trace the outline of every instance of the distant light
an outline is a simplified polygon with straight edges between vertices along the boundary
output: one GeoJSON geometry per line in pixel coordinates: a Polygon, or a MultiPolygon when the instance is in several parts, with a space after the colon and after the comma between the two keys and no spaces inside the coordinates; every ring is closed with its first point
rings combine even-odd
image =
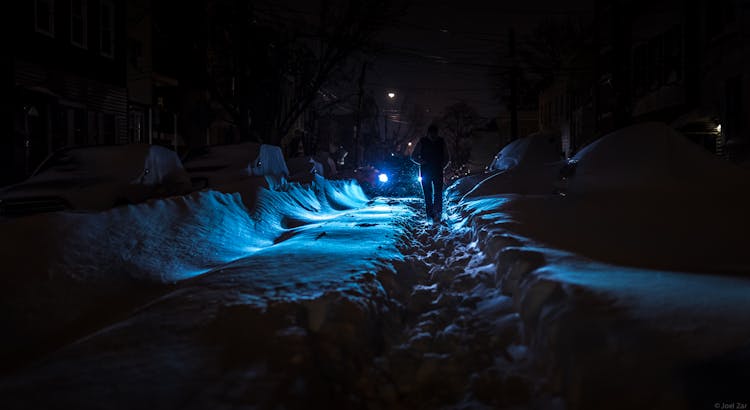
{"type": "Polygon", "coordinates": [[[722,124],[718,124],[715,128],[715,129],[717,133],[721,133],[722,126],[720,125],[722,124]]]}
{"type": "Polygon", "coordinates": [[[395,156],[395,154],[393,153],[391,153],[391,156],[395,156]]]}
{"type": "Polygon", "coordinates": [[[388,92],[387,94],[388,98],[393,99],[396,97],[396,93],[394,92],[388,92]]]}
{"type": "Polygon", "coordinates": [[[422,182],[422,177],[420,176],[418,176],[418,182],[422,182]]]}
{"type": "Polygon", "coordinates": [[[407,146],[408,144],[408,146],[412,146],[412,142],[408,142],[407,146]]]}
{"type": "Polygon", "coordinates": [[[385,183],[388,182],[388,176],[386,174],[382,173],[378,176],[378,178],[381,183],[385,183]]]}

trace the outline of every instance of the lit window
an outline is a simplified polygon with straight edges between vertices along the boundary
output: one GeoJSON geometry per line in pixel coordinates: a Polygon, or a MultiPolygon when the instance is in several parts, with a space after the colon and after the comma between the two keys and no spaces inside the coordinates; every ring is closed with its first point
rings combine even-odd
{"type": "Polygon", "coordinates": [[[71,43],[82,48],[87,48],[87,0],[71,0],[71,43]]]}
{"type": "Polygon", "coordinates": [[[100,8],[100,54],[107,57],[114,58],[114,53],[115,32],[114,29],[114,5],[112,1],[108,0],[102,0],[100,8]]]}
{"type": "Polygon", "coordinates": [[[54,38],[54,0],[35,0],[34,4],[35,6],[35,30],[38,32],[54,38]]]}

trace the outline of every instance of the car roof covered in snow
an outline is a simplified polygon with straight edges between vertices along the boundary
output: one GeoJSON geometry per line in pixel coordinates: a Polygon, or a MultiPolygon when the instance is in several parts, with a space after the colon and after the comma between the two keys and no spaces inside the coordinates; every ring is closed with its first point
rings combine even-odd
{"type": "Polygon", "coordinates": [[[185,167],[192,176],[209,178],[209,185],[214,185],[232,181],[254,175],[258,176],[273,175],[288,175],[289,172],[280,147],[271,145],[247,142],[243,143],[208,146],[200,148],[190,153],[185,161],[185,167]]]}
{"type": "Polygon", "coordinates": [[[160,146],[144,144],[126,144],[124,145],[108,145],[65,148],[54,152],[41,164],[29,179],[6,189],[6,191],[24,191],[34,186],[47,186],[54,191],[59,191],[62,187],[61,183],[65,182],[74,184],[78,181],[89,185],[94,181],[152,185],[162,183],[167,179],[187,179],[182,163],[175,152],[160,146]]]}
{"type": "Polygon", "coordinates": [[[518,166],[536,166],[548,163],[562,160],[560,141],[559,135],[555,133],[537,133],[516,140],[507,145],[496,155],[489,168],[494,171],[503,171],[514,168],[518,166]]]}
{"type": "Polygon", "coordinates": [[[53,152],[35,171],[32,178],[59,173],[63,175],[84,174],[94,174],[103,178],[111,178],[121,180],[131,180],[140,176],[146,168],[161,175],[174,169],[182,169],[182,164],[174,151],[158,145],[138,144],[125,144],[123,145],[102,145],[78,147],[68,147],[53,152]]]}

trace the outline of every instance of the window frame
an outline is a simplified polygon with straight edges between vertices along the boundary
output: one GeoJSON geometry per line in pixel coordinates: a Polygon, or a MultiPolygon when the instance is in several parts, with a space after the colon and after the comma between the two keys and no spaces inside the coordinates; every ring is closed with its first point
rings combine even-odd
{"type": "Polygon", "coordinates": [[[74,1],[70,1],[70,40],[73,45],[83,49],[88,49],[88,4],[87,0],[80,0],[81,8],[81,12],[80,16],[75,16],[74,9],[74,1]],[[77,17],[81,17],[81,36],[82,34],[81,42],[77,42],[74,38],[74,27],[76,23],[74,20],[77,17]]]}
{"type": "Polygon", "coordinates": [[[34,0],[34,24],[36,32],[53,38],[55,37],[55,0],[34,0]],[[39,9],[38,11],[40,1],[43,1],[47,3],[49,9],[47,14],[47,18],[48,30],[40,26],[39,13],[39,9]]]}
{"type": "Polygon", "coordinates": [[[103,56],[112,59],[115,57],[115,6],[113,0],[101,0],[99,14],[99,53],[103,56]],[[108,28],[109,32],[109,52],[105,52],[104,49],[105,42],[103,33],[105,32],[105,9],[109,10],[107,17],[110,24],[108,28]]]}

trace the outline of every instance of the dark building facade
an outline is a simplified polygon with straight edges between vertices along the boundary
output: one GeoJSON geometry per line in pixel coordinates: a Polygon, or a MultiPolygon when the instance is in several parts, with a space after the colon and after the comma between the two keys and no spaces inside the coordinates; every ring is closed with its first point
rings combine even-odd
{"type": "Polygon", "coordinates": [[[610,0],[596,1],[595,18],[588,37],[581,44],[590,44],[591,51],[582,47],[571,59],[578,60],[584,74],[572,79],[570,75],[558,75],[553,85],[540,94],[540,124],[542,129],[560,130],[565,151],[569,156],[586,143],[616,129],[633,123],[653,120],[668,123],[710,151],[740,162],[748,160],[748,142],[750,138],[750,46],[750,5],[740,0],[697,1],[675,0],[659,2],[610,0]]]}
{"type": "Polygon", "coordinates": [[[11,119],[2,135],[3,159],[0,174],[0,184],[12,183],[27,177],[49,153],[63,146],[119,143],[127,140],[127,110],[125,4],[120,0],[35,0],[31,1],[13,1],[10,8],[10,58],[7,82],[10,89],[11,103],[5,108],[11,119]]]}

